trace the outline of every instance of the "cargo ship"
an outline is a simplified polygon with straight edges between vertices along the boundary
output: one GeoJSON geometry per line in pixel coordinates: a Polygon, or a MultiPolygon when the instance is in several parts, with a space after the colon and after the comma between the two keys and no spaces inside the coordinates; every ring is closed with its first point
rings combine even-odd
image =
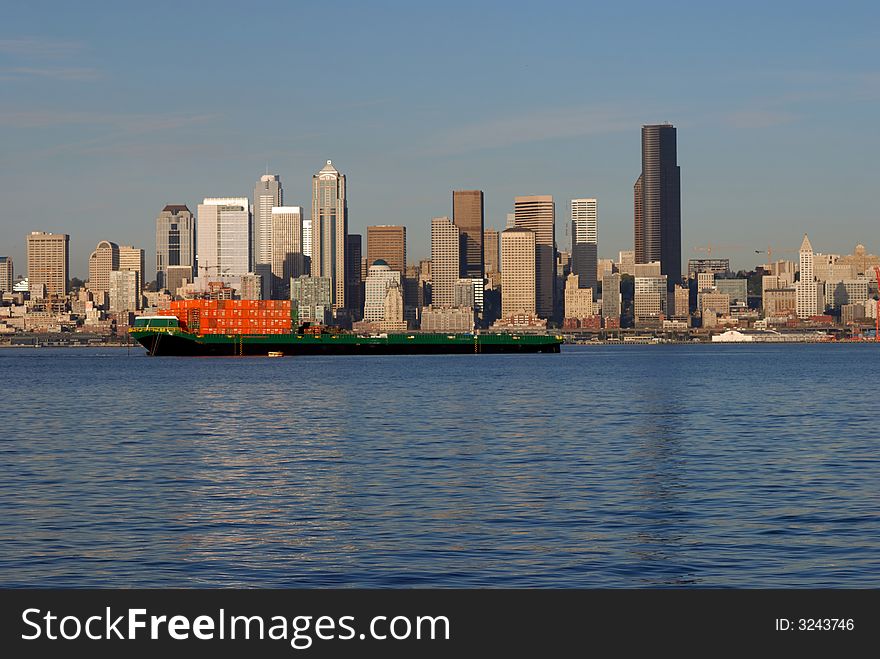
{"type": "Polygon", "coordinates": [[[529,353],[559,353],[562,340],[561,336],[521,333],[434,333],[396,332],[365,334],[342,331],[320,325],[299,324],[295,310],[288,301],[188,301],[173,301],[171,309],[161,311],[159,315],[138,317],[129,331],[130,336],[143,346],[151,356],[253,356],[434,354],[529,353]]]}

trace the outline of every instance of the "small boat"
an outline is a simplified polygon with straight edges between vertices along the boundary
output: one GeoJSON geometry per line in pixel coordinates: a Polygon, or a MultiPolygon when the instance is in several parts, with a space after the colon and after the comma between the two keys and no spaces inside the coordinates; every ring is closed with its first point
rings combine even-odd
{"type": "Polygon", "coordinates": [[[284,353],[280,351],[272,351],[268,352],[268,357],[283,357],[284,353]]]}

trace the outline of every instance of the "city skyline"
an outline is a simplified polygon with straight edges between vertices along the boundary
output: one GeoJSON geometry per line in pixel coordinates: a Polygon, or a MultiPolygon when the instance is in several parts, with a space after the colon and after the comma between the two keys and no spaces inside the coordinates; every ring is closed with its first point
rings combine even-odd
{"type": "MultiPolygon", "coordinates": [[[[717,12],[698,7],[673,7],[647,25],[633,25],[625,8],[565,7],[551,19],[534,8],[487,9],[461,30],[492,43],[479,76],[460,75],[476,46],[467,46],[451,58],[423,45],[449,28],[454,12],[412,8],[399,16],[387,6],[370,7],[381,28],[368,41],[358,31],[367,10],[353,5],[340,15],[341,46],[330,57],[341,73],[332,85],[308,76],[321,49],[312,34],[296,40],[273,38],[310,19],[317,8],[279,6],[268,35],[249,25],[245,9],[227,6],[210,18],[198,7],[175,8],[174,24],[191,35],[192,58],[176,48],[156,48],[156,36],[172,17],[169,5],[159,5],[148,15],[131,7],[108,7],[101,25],[90,25],[71,7],[11,7],[0,35],[0,63],[6,99],[0,109],[4,170],[0,192],[8,203],[0,249],[18,265],[26,262],[21,238],[34,228],[71,234],[71,274],[83,278],[89,254],[103,238],[154,252],[152,220],[165,204],[184,204],[193,210],[204,196],[247,196],[266,165],[283,178],[289,203],[308,207],[309,177],[326,158],[336,159],[352,178],[350,232],[363,233],[370,224],[406,224],[413,260],[429,253],[430,217],[450,215],[449,190],[478,188],[485,192],[485,226],[502,230],[515,195],[550,194],[562,205],[572,198],[597,197],[602,205],[601,258],[631,247],[632,181],[638,170],[639,141],[634,126],[673,120],[679,131],[679,161],[686,170],[682,210],[683,260],[705,245],[738,245],[723,252],[738,267],[752,267],[754,249],[797,248],[788,237],[806,232],[830,251],[844,253],[856,240],[868,244],[876,216],[870,172],[878,138],[870,128],[873,103],[878,97],[874,6],[855,6],[830,25],[817,5],[799,4],[797,12],[758,5],[718,20],[717,12]],[[244,72],[256,85],[277,75],[276,68],[255,66],[268,58],[287,69],[283,83],[275,82],[281,101],[259,107],[230,96],[219,78],[244,72]],[[520,35],[553,28],[560,35],[539,52],[519,53],[514,45],[520,35]],[[421,33],[374,46],[415,16],[425,15],[421,33]],[[522,80],[539,75],[558,97],[520,95],[522,80]],[[668,57],[662,77],[645,65],[661,33],[668,57]],[[236,37],[249,44],[248,51],[224,52],[222,36],[236,23],[245,27],[236,37]],[[295,104],[284,101],[313,83],[330,97],[295,104]],[[586,18],[603,28],[590,40],[570,38],[586,18]],[[231,139],[247,134],[246,146],[231,156],[231,139]],[[183,98],[183,105],[168,106],[168,89],[183,98]],[[390,81],[405,77],[410,85],[406,94],[390,81]],[[618,57],[623,34],[630,58],[618,57]],[[455,100],[462,95],[476,100],[464,108],[455,100]],[[822,151],[833,156],[818,162],[812,154],[822,151]],[[843,222],[852,231],[843,236],[835,227],[843,222]],[[255,120],[273,129],[253,132],[255,120]],[[568,82],[574,74],[583,84],[572,89],[568,82]],[[742,34],[749,36],[749,50],[742,49],[742,34]],[[212,24],[211,39],[200,25],[212,24]]],[[[568,248],[562,224],[556,234],[561,249],[568,248]]]]}

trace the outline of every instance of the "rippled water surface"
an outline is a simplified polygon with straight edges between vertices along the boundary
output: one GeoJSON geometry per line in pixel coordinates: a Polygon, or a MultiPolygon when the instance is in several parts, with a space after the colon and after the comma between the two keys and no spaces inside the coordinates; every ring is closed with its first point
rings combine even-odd
{"type": "Polygon", "coordinates": [[[3,421],[0,443],[0,585],[11,586],[481,587],[806,586],[880,587],[880,466],[877,385],[880,380],[880,348],[862,345],[788,345],[780,346],[636,346],[566,347],[561,355],[505,355],[201,359],[145,357],[141,349],[0,349],[3,421]]]}

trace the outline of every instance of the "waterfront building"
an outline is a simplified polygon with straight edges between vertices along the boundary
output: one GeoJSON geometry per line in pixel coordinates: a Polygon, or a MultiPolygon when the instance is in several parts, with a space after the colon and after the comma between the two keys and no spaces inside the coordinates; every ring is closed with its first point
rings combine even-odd
{"type": "Polygon", "coordinates": [[[681,227],[680,168],[677,163],[676,127],[667,123],[656,125],[642,125],[642,172],[634,186],[634,247],[636,263],[661,262],[661,274],[666,275],[668,287],[679,282],[681,278],[681,227]]]}
{"type": "Polygon", "coordinates": [[[762,298],[763,312],[764,318],[772,318],[795,317],[797,314],[797,292],[795,288],[791,287],[781,287],[779,288],[764,288],[762,298]]]}
{"type": "Polygon", "coordinates": [[[393,225],[375,225],[367,227],[367,260],[369,265],[378,260],[384,260],[391,269],[397,271],[403,277],[406,273],[406,227],[393,225]]]}
{"type": "Polygon", "coordinates": [[[536,315],[536,236],[534,232],[523,227],[513,227],[501,233],[501,260],[502,288],[501,294],[502,318],[520,314],[531,316],[536,315]]]}
{"type": "Polygon", "coordinates": [[[498,231],[493,228],[491,228],[484,231],[483,238],[483,250],[484,266],[487,277],[495,273],[500,273],[500,254],[499,250],[500,244],[500,236],[498,231]]]}
{"type": "Polygon", "coordinates": [[[141,309],[141,298],[139,290],[138,273],[132,270],[117,270],[109,273],[109,311],[116,313],[122,313],[141,309]]]}
{"type": "Polygon", "coordinates": [[[807,319],[819,313],[819,307],[818,286],[814,274],[814,252],[806,233],[799,251],[800,265],[800,278],[796,285],[797,295],[797,316],[801,319],[807,319]]]}
{"type": "Polygon", "coordinates": [[[302,276],[291,280],[291,300],[296,303],[299,322],[312,322],[327,324],[331,317],[333,305],[333,283],[329,277],[320,277],[302,276]]]}
{"type": "Polygon", "coordinates": [[[540,318],[552,318],[554,307],[554,294],[556,273],[555,208],[553,197],[549,195],[515,196],[515,222],[517,227],[528,229],[534,232],[536,257],[535,278],[536,313],[540,318]]]}
{"type": "Polygon", "coordinates": [[[840,316],[841,324],[846,325],[854,324],[866,321],[866,308],[864,303],[860,304],[845,304],[840,307],[840,316]]]}
{"type": "Polygon", "coordinates": [[[690,292],[688,288],[680,285],[675,285],[673,296],[673,304],[668,315],[675,320],[688,320],[690,316],[690,292]]]}
{"type": "Polygon", "coordinates": [[[138,275],[138,294],[142,296],[144,285],[145,261],[145,253],[143,249],[132,247],[134,246],[119,246],[119,252],[118,269],[121,270],[135,271],[138,275]]]}
{"type": "Polygon", "coordinates": [[[645,277],[638,276],[634,278],[634,316],[636,327],[660,327],[667,312],[667,279],[666,275],[645,277]]]}
{"type": "Polygon", "coordinates": [[[119,246],[113,242],[102,240],[97,245],[95,249],[90,255],[88,264],[89,276],[88,288],[95,295],[108,292],[110,287],[110,273],[119,270],[119,246]]]}
{"type": "Polygon", "coordinates": [[[454,290],[460,274],[460,231],[448,217],[432,218],[431,227],[431,264],[432,306],[437,307],[454,307],[454,290]]]}
{"type": "Polygon", "coordinates": [[[325,166],[312,177],[312,236],[311,273],[313,277],[328,278],[332,281],[332,305],[334,310],[346,309],[346,277],[347,271],[345,265],[346,239],[348,232],[348,213],[345,175],[341,174],[328,159],[325,166]]]}
{"type": "Polygon", "coordinates": [[[602,283],[602,316],[605,318],[611,318],[619,320],[621,313],[621,304],[620,285],[621,275],[618,273],[607,273],[603,276],[602,283]]]}
{"type": "Polygon", "coordinates": [[[452,221],[459,230],[460,240],[460,277],[484,279],[485,273],[483,244],[484,232],[484,198],[482,190],[455,190],[453,194],[453,214],[452,221]]]}
{"type": "Polygon", "coordinates": [[[271,217],[271,243],[272,247],[271,266],[271,298],[280,300],[289,299],[289,292],[290,280],[307,274],[305,260],[303,236],[303,208],[298,206],[277,206],[270,209],[271,217]]]}
{"type": "Polygon", "coordinates": [[[222,197],[218,198],[205,198],[197,209],[197,250],[198,276],[200,281],[221,281],[237,278],[252,271],[251,248],[251,217],[249,207],[249,200],[245,197],[222,197]]]}
{"type": "Polygon", "coordinates": [[[436,307],[430,305],[421,310],[421,330],[427,332],[457,332],[461,333],[474,331],[474,314],[473,309],[466,307],[436,307]]]}
{"type": "Polygon", "coordinates": [[[385,302],[387,291],[394,283],[399,287],[401,283],[401,275],[399,271],[392,269],[388,263],[381,259],[377,259],[369,268],[365,283],[365,302],[363,319],[368,322],[377,322],[385,320],[385,302]]]}
{"type": "Polygon", "coordinates": [[[0,256],[0,294],[13,292],[14,280],[14,266],[12,258],[7,256],[0,256]]]}
{"type": "MultiPolygon", "coordinates": [[[[165,206],[156,219],[156,278],[158,290],[168,288],[166,277],[167,268],[171,266],[189,266],[192,271],[195,266],[195,221],[193,215],[186,205],[171,205],[165,206]]],[[[191,281],[194,273],[186,278],[191,281]]]]}
{"type": "Polygon", "coordinates": [[[596,315],[599,310],[593,300],[593,290],[590,288],[581,288],[579,284],[581,279],[578,274],[572,273],[566,279],[564,290],[564,319],[581,319],[590,318],[596,315]]]}
{"type": "Polygon", "coordinates": [[[572,240],[571,255],[571,272],[578,275],[580,289],[589,288],[596,291],[598,272],[598,216],[597,199],[593,198],[571,199],[571,236],[572,240]]]}

